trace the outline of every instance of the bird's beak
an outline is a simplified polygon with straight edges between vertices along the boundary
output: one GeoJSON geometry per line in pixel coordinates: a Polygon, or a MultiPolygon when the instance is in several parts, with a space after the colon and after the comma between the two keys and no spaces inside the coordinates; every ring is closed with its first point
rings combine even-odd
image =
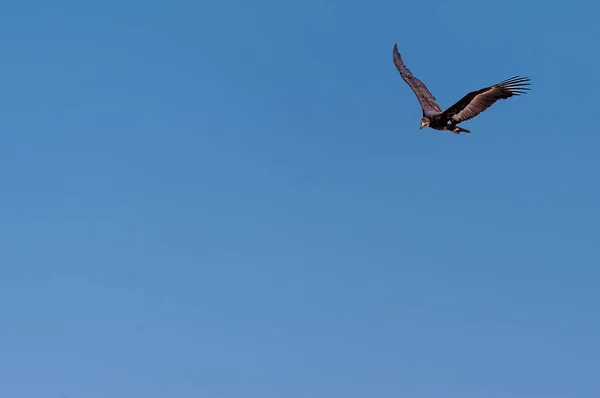
{"type": "Polygon", "coordinates": [[[425,126],[424,122],[423,124],[422,122],[420,125],[420,130],[424,128],[425,126]]]}

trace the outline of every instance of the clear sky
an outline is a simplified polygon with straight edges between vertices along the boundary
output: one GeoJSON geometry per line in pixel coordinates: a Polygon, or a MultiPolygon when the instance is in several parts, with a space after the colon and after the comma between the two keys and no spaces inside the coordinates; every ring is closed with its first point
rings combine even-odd
{"type": "Polygon", "coordinates": [[[597,2],[367,1],[101,1],[39,1],[6,2],[0,9],[1,86],[0,95],[0,396],[14,398],[393,398],[597,398],[600,393],[600,216],[598,100],[599,68],[597,2]],[[519,74],[532,78],[531,94],[500,102],[463,126],[473,133],[459,136],[419,127],[420,105],[391,62],[395,41],[409,68],[428,85],[444,108],[468,92],[519,74]]]}

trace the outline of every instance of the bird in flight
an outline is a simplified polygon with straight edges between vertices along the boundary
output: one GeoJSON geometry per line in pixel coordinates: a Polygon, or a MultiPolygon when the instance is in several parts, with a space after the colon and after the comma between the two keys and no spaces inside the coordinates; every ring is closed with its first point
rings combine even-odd
{"type": "Polygon", "coordinates": [[[458,124],[475,117],[494,104],[498,100],[525,94],[529,87],[529,78],[516,76],[503,81],[494,85],[470,92],[449,108],[443,111],[434,97],[422,81],[415,77],[405,65],[398,51],[396,43],[393,48],[393,61],[402,78],[411,88],[419,100],[423,114],[420,125],[420,129],[427,127],[444,131],[451,131],[456,134],[463,132],[470,134],[470,130],[458,126],[458,124]]]}

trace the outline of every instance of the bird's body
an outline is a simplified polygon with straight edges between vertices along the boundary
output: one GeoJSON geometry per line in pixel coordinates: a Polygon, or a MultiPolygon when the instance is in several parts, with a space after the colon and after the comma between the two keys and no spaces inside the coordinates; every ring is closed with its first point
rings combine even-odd
{"type": "Polygon", "coordinates": [[[427,115],[423,117],[428,119],[426,120],[422,120],[422,127],[429,127],[436,130],[444,131],[444,130],[456,132],[457,134],[462,131],[470,134],[470,131],[458,126],[453,120],[442,112],[427,115]]]}
{"type": "Polygon", "coordinates": [[[420,128],[429,127],[436,130],[451,131],[457,135],[461,132],[470,133],[470,131],[457,125],[476,116],[488,108],[499,99],[504,99],[523,94],[528,90],[529,78],[516,76],[489,87],[474,91],[469,93],[456,103],[444,111],[440,107],[435,98],[424,84],[410,72],[404,63],[395,44],[393,50],[393,60],[395,65],[404,81],[409,85],[419,100],[423,115],[420,128]]]}

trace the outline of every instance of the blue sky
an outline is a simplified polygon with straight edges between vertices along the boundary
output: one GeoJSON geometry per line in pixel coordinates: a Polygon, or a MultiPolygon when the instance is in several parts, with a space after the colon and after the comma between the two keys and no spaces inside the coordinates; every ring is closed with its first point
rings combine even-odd
{"type": "Polygon", "coordinates": [[[15,398],[205,398],[357,397],[466,398],[588,398],[600,394],[600,319],[598,315],[600,273],[597,97],[599,74],[597,3],[583,2],[378,1],[280,2],[54,1],[4,3],[0,15],[0,38],[3,55],[0,102],[0,243],[0,396],[15,398]],[[533,90],[526,96],[500,102],[463,126],[473,133],[461,136],[419,128],[420,105],[391,63],[395,41],[409,68],[428,85],[444,108],[468,92],[519,74],[531,77],[533,90]]]}

